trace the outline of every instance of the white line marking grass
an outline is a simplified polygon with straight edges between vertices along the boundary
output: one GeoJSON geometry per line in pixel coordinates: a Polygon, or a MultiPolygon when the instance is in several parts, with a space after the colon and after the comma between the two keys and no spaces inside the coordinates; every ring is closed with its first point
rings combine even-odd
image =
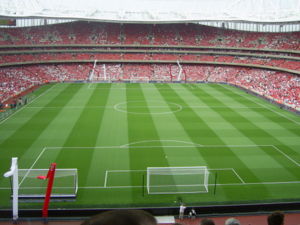
{"type": "MultiPolygon", "coordinates": [[[[207,145],[207,146],[184,141],[176,140],[151,140],[147,141],[145,140],[143,141],[135,142],[123,145],[117,146],[108,146],[86,147],[44,147],[31,166],[28,171],[28,174],[32,170],[39,160],[44,154],[46,151],[59,150],[70,149],[75,150],[92,149],[96,150],[115,149],[129,149],[133,150],[157,148],[163,148],[160,146],[133,146],[131,145],[139,144],[147,142],[156,142],[158,141],[162,143],[173,142],[186,144],[190,145],[168,145],[162,147],[164,148],[204,148],[227,147],[236,148],[259,147],[270,147],[278,152],[292,163],[299,167],[300,165],[297,161],[285,153],[277,147],[273,145],[207,145]]],[[[285,184],[299,184],[300,181],[293,181],[263,182],[259,182],[255,183],[251,182],[249,183],[244,180],[238,173],[234,168],[215,168],[210,170],[225,170],[223,169],[231,170],[239,180],[241,182],[239,183],[216,184],[219,186],[225,186],[232,185],[230,186],[241,185],[257,185],[262,184],[266,185],[285,184]]],[[[82,189],[97,188],[135,188],[139,186],[133,186],[107,187],[107,180],[110,172],[117,172],[132,171],[130,170],[106,170],[105,172],[104,185],[102,186],[78,187],[82,189]]],[[[26,177],[26,174],[20,182],[20,186],[26,177]]],[[[0,189],[9,189],[9,188],[0,187],[0,189]]]]}
{"type": "MultiPolygon", "coordinates": [[[[129,173],[142,172],[146,173],[148,171],[146,170],[106,170],[105,173],[104,186],[102,187],[111,188],[117,188],[115,187],[122,188],[135,187],[139,185],[129,186],[124,186],[126,185],[118,186],[109,186],[107,185],[110,173],[129,173]]],[[[208,169],[208,171],[232,171],[233,175],[237,177],[238,180],[240,180],[241,184],[246,184],[239,174],[236,172],[234,168],[215,168],[213,169],[208,169]]],[[[194,184],[196,185],[176,185],[179,186],[199,186],[199,184],[194,184]]],[[[172,186],[174,185],[169,185],[172,186]]],[[[141,187],[143,186],[138,186],[141,187]]]]}
{"type": "Polygon", "coordinates": [[[21,186],[21,185],[30,172],[33,168],[39,159],[40,159],[44,152],[47,148],[45,146],[38,156],[32,165],[29,169],[27,173],[26,173],[21,181],[20,180],[19,186],[21,186]]]}
{"type": "Polygon", "coordinates": [[[234,168],[231,168],[234,174],[238,177],[240,181],[244,184],[246,183],[236,171],[234,168]]]}
{"type": "Polygon", "coordinates": [[[106,169],[105,173],[104,186],[105,187],[107,187],[107,183],[108,171],[106,169]]]}
{"type": "Polygon", "coordinates": [[[196,147],[207,148],[224,147],[237,148],[258,147],[271,147],[277,151],[285,157],[294,164],[300,167],[300,163],[297,162],[277,147],[273,145],[207,145],[195,144],[192,146],[180,146],[176,145],[160,146],[130,146],[132,145],[141,143],[154,142],[174,142],[181,143],[191,144],[193,143],[184,141],[176,140],[145,140],[143,141],[135,142],[123,145],[117,146],[106,146],[86,147],[44,147],[42,151],[31,167],[32,169],[33,167],[44,152],[45,150],[58,149],[109,149],[128,148],[132,149],[157,148],[192,148],[196,147]]]}
{"type": "MultiPolygon", "coordinates": [[[[146,142],[154,142],[158,141],[163,142],[173,142],[189,144],[194,144],[193,146],[189,145],[182,145],[178,146],[174,145],[168,145],[162,147],[164,148],[204,148],[227,147],[236,148],[259,147],[270,147],[278,152],[287,159],[293,164],[300,167],[300,163],[285,153],[277,147],[273,145],[206,145],[208,146],[188,142],[177,140],[151,140],[149,141],[143,141],[131,143],[125,145],[115,146],[108,146],[86,147],[44,147],[31,166],[28,172],[36,165],[38,161],[43,155],[47,151],[69,149],[77,150],[90,149],[97,149],[101,150],[110,149],[129,149],[134,150],[154,148],[163,148],[160,146],[130,146],[133,144],[140,144],[146,142]]],[[[225,168],[232,171],[238,179],[239,179],[240,183],[216,184],[219,186],[225,186],[232,185],[230,186],[241,185],[257,185],[262,184],[266,185],[285,184],[299,184],[300,181],[289,181],[283,182],[285,181],[273,182],[265,182],[249,183],[244,180],[238,173],[234,168],[225,168]]],[[[96,186],[78,187],[82,189],[97,188],[135,188],[139,186],[133,186],[107,187],[107,181],[109,174],[112,170],[105,171],[104,186],[96,186]]],[[[114,170],[114,172],[127,171],[132,171],[130,170],[114,170]]],[[[19,182],[22,183],[26,176],[19,182]]],[[[208,169],[211,170],[219,170],[217,169],[208,169]]],[[[7,188],[0,188],[1,189],[9,189],[7,188]]],[[[222,171],[224,168],[220,168],[222,171]]],[[[213,184],[208,184],[211,185],[213,184]]]]}
{"type": "MultiPolygon", "coordinates": [[[[115,86],[119,84],[117,83],[112,83],[114,84],[110,87],[96,87],[96,85],[94,85],[98,83],[91,83],[90,83],[87,88],[90,89],[110,89],[123,90],[128,88],[124,86],[125,87],[117,87],[115,86]]],[[[162,87],[158,87],[153,84],[149,87],[142,87],[142,89],[150,89],[161,90],[165,89],[169,90],[171,88],[165,87],[166,88],[162,87]]],[[[175,87],[171,89],[181,90],[185,90],[185,88],[183,87],[175,87]]],[[[130,87],[130,90],[137,89],[141,89],[141,87],[130,87]]],[[[124,84],[126,83],[122,83],[120,84],[124,84]]],[[[105,84],[107,83],[102,83],[105,84]]],[[[147,84],[149,84],[148,82],[147,84]]]]}
{"type": "MultiPolygon", "coordinates": [[[[69,109],[114,109],[117,107],[115,106],[104,106],[98,105],[100,106],[44,106],[30,106],[26,108],[33,109],[62,109],[60,108],[69,109]]],[[[199,109],[208,109],[212,108],[219,109],[264,109],[264,107],[260,107],[234,106],[212,106],[198,105],[184,106],[174,103],[172,104],[176,105],[179,108],[180,105],[180,108],[199,109]]],[[[147,105],[149,106],[126,106],[127,109],[139,109],[146,108],[151,109],[162,108],[160,109],[170,108],[170,106],[151,106],[147,105]]]]}
{"type": "MultiPolygon", "coordinates": [[[[26,108],[30,108],[30,106],[28,105],[30,105],[38,99],[47,93],[52,89],[54,89],[52,88],[58,84],[56,84],[54,85],[44,92],[38,96],[32,101],[30,102],[26,105],[25,105],[18,110],[13,113],[9,116],[0,122],[0,126],[2,124],[13,116],[15,115],[26,108]]],[[[45,107],[40,107],[43,108],[45,107]]]]}
{"type": "Polygon", "coordinates": [[[242,97],[243,97],[261,106],[266,109],[267,109],[272,112],[277,114],[294,123],[298,125],[300,125],[300,122],[294,120],[279,112],[272,109],[264,104],[258,102],[253,100],[250,96],[246,95],[243,95],[239,93],[236,92],[238,91],[235,91],[226,86],[221,86],[223,87],[242,97]]]}

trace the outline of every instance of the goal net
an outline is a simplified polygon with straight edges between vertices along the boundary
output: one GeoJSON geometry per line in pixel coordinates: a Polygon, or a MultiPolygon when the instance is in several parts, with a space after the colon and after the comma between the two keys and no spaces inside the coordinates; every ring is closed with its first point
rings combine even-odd
{"type": "MultiPolygon", "coordinates": [[[[40,176],[46,176],[49,169],[18,169],[19,183],[19,198],[44,198],[47,187],[47,180],[36,179],[40,176]]],[[[77,192],[78,188],[78,182],[77,169],[56,169],[55,174],[51,197],[58,198],[72,198],[76,197],[77,192]]]]}
{"type": "Polygon", "coordinates": [[[149,77],[137,77],[131,76],[129,81],[131,82],[129,83],[149,83],[150,80],[149,77]]]}
{"type": "Polygon", "coordinates": [[[204,193],[208,192],[208,180],[209,174],[208,170],[206,166],[199,166],[195,167],[147,167],[147,188],[148,194],[166,194],[189,193],[204,193]]]}

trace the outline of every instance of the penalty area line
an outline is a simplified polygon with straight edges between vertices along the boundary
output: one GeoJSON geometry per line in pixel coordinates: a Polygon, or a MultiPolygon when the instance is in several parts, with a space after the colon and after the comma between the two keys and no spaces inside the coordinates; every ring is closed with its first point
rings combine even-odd
{"type": "Polygon", "coordinates": [[[21,185],[30,172],[33,168],[37,162],[41,157],[47,148],[45,146],[38,156],[32,165],[28,170],[28,171],[20,182],[19,186],[21,186],[21,185]]]}
{"type": "MultiPolygon", "coordinates": [[[[283,182],[261,182],[243,183],[236,183],[218,184],[208,184],[208,186],[215,186],[213,185],[222,186],[238,186],[257,185],[277,185],[281,184],[285,185],[290,184],[300,184],[300,181],[285,181],[287,182],[281,181],[283,182]]],[[[106,189],[131,188],[141,188],[145,186],[116,186],[112,187],[96,186],[79,186],[78,189],[106,189]]],[[[11,188],[9,186],[8,188],[4,187],[0,187],[0,190],[11,190],[11,188]]]]}
{"type": "MultiPolygon", "coordinates": [[[[215,186],[213,185],[222,186],[239,186],[256,185],[275,185],[284,184],[282,185],[291,184],[300,184],[300,181],[288,181],[284,182],[285,181],[281,182],[261,182],[243,183],[233,183],[217,184],[208,184],[208,186],[215,186]]],[[[138,186],[113,186],[109,187],[99,186],[91,186],[77,187],[80,189],[111,189],[134,188],[140,188],[144,187],[140,185],[138,186]]],[[[10,188],[5,188],[8,189],[10,188]]],[[[4,189],[3,187],[2,189],[4,189]]]]}

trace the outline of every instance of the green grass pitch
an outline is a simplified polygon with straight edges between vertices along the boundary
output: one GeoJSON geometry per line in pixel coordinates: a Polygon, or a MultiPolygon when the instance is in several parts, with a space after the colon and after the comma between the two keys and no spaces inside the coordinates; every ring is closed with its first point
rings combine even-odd
{"type": "MultiPolygon", "coordinates": [[[[178,197],[190,206],[197,206],[215,204],[290,202],[300,200],[300,117],[292,113],[282,110],[267,102],[228,85],[212,84],[87,84],[67,83],[46,85],[35,92],[36,97],[34,101],[22,108],[10,117],[0,122],[0,147],[1,155],[0,174],[6,172],[10,168],[11,157],[19,157],[19,168],[46,169],[52,162],[56,162],[58,168],[78,168],[78,195],[74,201],[58,202],[51,202],[51,208],[155,207],[164,206],[178,206],[178,197]],[[146,167],[186,167],[188,166],[207,166],[210,171],[208,193],[180,194],[148,194],[146,186],[146,167]]],[[[9,179],[0,175],[0,209],[7,209],[11,208],[9,179]]],[[[41,202],[21,203],[20,208],[41,208],[41,202]]]]}

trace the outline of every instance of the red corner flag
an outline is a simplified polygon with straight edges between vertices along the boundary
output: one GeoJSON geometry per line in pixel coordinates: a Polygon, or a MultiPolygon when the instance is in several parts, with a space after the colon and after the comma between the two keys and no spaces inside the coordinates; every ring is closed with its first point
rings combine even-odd
{"type": "Polygon", "coordinates": [[[44,179],[42,180],[48,179],[47,189],[46,191],[44,203],[43,207],[42,216],[45,218],[49,217],[48,216],[48,211],[49,205],[52,189],[53,184],[54,180],[55,171],[56,167],[56,163],[52,163],[48,171],[47,176],[39,176],[36,178],[40,179],[44,179]]]}

